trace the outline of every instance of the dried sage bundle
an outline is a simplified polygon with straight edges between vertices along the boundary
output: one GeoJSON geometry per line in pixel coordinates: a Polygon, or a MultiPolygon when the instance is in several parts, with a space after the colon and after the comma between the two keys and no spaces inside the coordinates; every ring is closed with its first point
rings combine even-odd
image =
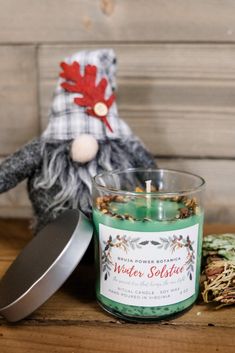
{"type": "Polygon", "coordinates": [[[203,243],[203,258],[205,266],[202,275],[202,295],[203,299],[206,303],[211,302],[217,302],[218,304],[217,309],[227,305],[231,305],[235,303],[235,234],[223,234],[219,235],[210,235],[205,237],[203,243]]]}

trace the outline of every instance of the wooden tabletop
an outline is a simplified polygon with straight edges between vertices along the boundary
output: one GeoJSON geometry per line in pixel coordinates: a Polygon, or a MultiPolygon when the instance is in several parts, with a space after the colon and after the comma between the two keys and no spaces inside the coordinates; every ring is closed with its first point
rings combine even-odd
{"type": "MultiPolygon", "coordinates": [[[[77,353],[99,352],[116,353],[120,352],[151,353],[158,352],[171,353],[175,352],[184,353],[211,353],[216,352],[235,353],[235,307],[227,307],[216,311],[213,305],[206,305],[199,302],[190,311],[178,318],[168,321],[164,321],[152,324],[129,324],[107,314],[96,303],[94,292],[94,273],[92,263],[83,262],[68,280],[62,288],[28,318],[18,323],[10,324],[4,318],[0,317],[0,353],[20,353],[25,352],[40,353],[45,352],[52,353],[61,352],[77,353]]],[[[30,239],[31,235],[28,226],[29,222],[25,220],[0,220],[0,278],[15,257],[30,239]]],[[[235,232],[235,225],[206,225],[204,234],[228,232],[235,232]]]]}

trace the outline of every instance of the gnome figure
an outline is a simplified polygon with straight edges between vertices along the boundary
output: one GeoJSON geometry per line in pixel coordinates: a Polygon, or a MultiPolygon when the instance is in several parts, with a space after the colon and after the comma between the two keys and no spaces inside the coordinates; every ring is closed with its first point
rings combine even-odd
{"type": "Polygon", "coordinates": [[[154,159],[124,121],[119,118],[114,94],[115,88],[116,57],[113,50],[102,49],[102,50],[79,52],[68,58],[61,65],[62,71],[55,92],[49,116],[49,124],[41,136],[31,141],[5,160],[0,166],[0,194],[14,187],[20,182],[27,178],[27,185],[29,197],[32,203],[36,221],[34,227],[35,234],[65,209],[80,208],[89,218],[91,214],[91,179],[97,174],[104,171],[134,167],[141,167],[150,168],[155,167],[154,159]]]}

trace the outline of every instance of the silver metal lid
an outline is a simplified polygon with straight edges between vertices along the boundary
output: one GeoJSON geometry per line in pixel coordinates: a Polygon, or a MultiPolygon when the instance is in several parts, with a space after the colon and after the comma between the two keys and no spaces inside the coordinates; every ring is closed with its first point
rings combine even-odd
{"type": "Polygon", "coordinates": [[[0,283],[0,314],[4,316],[8,321],[14,322],[22,319],[29,315],[41,305],[53,294],[58,290],[77,266],[84,254],[92,238],[93,228],[91,222],[80,212],[76,210],[68,210],[61,215],[37,234],[27,245],[11,265],[3,277],[0,283]]]}

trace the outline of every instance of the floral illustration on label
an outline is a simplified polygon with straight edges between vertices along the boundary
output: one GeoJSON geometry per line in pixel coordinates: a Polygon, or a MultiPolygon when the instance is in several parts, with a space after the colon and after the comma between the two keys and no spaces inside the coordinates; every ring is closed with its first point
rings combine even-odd
{"type": "Polygon", "coordinates": [[[114,248],[118,248],[123,251],[127,254],[130,249],[134,250],[137,248],[139,249],[148,245],[155,246],[159,249],[163,249],[165,250],[170,249],[173,254],[179,249],[185,248],[187,251],[187,253],[185,261],[184,266],[186,266],[187,275],[191,281],[193,277],[192,274],[194,271],[195,258],[194,241],[190,240],[189,235],[185,236],[181,235],[176,236],[176,235],[165,237],[167,238],[160,237],[158,241],[152,240],[140,241],[140,238],[136,238],[128,237],[125,235],[121,236],[117,234],[115,238],[110,235],[107,241],[103,241],[102,258],[102,269],[105,281],[107,280],[113,267],[115,266],[112,257],[112,251],[114,248]]]}

